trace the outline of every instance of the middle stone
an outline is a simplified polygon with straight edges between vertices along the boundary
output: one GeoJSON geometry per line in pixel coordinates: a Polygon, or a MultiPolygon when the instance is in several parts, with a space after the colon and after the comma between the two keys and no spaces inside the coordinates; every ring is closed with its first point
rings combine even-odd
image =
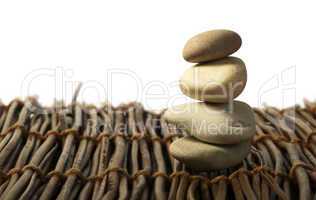
{"type": "Polygon", "coordinates": [[[246,68],[244,63],[241,59],[234,57],[228,57],[226,58],[206,63],[196,65],[186,70],[180,79],[180,88],[183,93],[191,98],[208,102],[217,103],[221,103],[228,102],[238,96],[242,92],[245,87],[247,79],[247,73],[246,68]]]}
{"type": "Polygon", "coordinates": [[[255,134],[255,120],[253,112],[250,106],[245,103],[238,101],[234,101],[230,104],[214,104],[199,102],[179,105],[168,109],[163,115],[163,118],[167,121],[176,124],[178,128],[183,129],[188,132],[188,134],[204,142],[215,144],[236,144],[249,139],[255,134]]]}

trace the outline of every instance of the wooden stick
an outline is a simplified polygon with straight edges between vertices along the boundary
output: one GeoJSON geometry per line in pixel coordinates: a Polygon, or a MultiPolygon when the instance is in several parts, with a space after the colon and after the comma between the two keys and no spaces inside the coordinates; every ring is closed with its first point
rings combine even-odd
{"type": "MultiPolygon", "coordinates": [[[[118,136],[114,137],[115,143],[115,150],[111,160],[110,159],[109,168],[118,168],[123,166],[123,164],[125,156],[125,148],[126,142],[122,137],[118,136]]],[[[116,198],[120,179],[120,176],[118,172],[114,171],[108,174],[108,183],[107,191],[103,197],[101,198],[107,200],[112,200],[116,198]]],[[[119,109],[115,111],[115,129],[114,131],[116,135],[122,134],[126,131],[124,128],[124,110],[119,109]]]]}
{"type": "MultiPolygon", "coordinates": [[[[154,142],[153,140],[153,151],[155,160],[157,167],[157,172],[163,173],[167,173],[166,165],[164,159],[163,152],[162,148],[163,148],[160,142],[155,140],[154,142]]],[[[166,187],[166,181],[167,181],[164,177],[160,176],[159,176],[155,178],[154,183],[154,195],[156,199],[163,200],[167,199],[168,193],[166,187]]],[[[147,118],[146,125],[149,135],[153,138],[157,138],[158,136],[154,128],[157,124],[156,123],[158,122],[158,118],[154,117],[153,116],[152,114],[148,114],[147,118]]],[[[180,183],[180,187],[178,188],[183,188],[182,185],[187,185],[184,183],[180,183]]]]}

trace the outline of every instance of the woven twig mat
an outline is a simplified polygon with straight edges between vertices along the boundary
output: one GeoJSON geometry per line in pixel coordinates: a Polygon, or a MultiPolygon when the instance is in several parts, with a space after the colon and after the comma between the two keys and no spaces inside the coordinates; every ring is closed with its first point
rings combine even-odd
{"type": "Polygon", "coordinates": [[[239,166],[218,171],[204,172],[195,172],[189,169],[169,155],[168,148],[172,141],[187,134],[181,130],[159,119],[161,115],[145,111],[140,103],[125,104],[114,108],[107,104],[99,107],[76,103],[66,106],[59,102],[51,107],[43,107],[32,98],[28,98],[24,101],[14,100],[8,105],[0,105],[0,200],[27,199],[176,199],[301,199],[303,200],[315,198],[316,184],[316,148],[315,139],[316,117],[315,104],[307,101],[304,107],[298,106],[282,110],[271,107],[266,107],[262,109],[255,109],[257,127],[257,131],[250,154],[239,166]]]}

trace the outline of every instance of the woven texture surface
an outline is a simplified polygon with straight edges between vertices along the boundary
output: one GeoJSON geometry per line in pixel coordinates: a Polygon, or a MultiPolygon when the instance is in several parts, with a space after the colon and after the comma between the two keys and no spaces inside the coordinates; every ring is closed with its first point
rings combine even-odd
{"type": "Polygon", "coordinates": [[[107,104],[99,107],[76,103],[69,105],[64,105],[60,102],[51,107],[44,107],[38,104],[35,99],[29,98],[24,101],[14,100],[8,105],[0,104],[0,199],[10,200],[19,199],[161,199],[303,199],[310,199],[315,198],[316,184],[316,139],[315,135],[316,121],[316,104],[306,101],[304,107],[297,106],[282,110],[271,107],[255,109],[257,128],[250,154],[240,165],[233,168],[208,172],[196,172],[189,169],[169,155],[168,147],[172,142],[187,133],[161,120],[159,114],[145,111],[140,103],[133,103],[125,104],[114,108],[107,104]]]}

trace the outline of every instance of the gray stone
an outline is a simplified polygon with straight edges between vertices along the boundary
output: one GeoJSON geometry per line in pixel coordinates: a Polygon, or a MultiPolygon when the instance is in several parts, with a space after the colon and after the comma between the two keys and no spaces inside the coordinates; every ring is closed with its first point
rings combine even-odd
{"type": "Polygon", "coordinates": [[[201,142],[196,139],[188,136],[183,138],[178,139],[171,144],[169,150],[172,156],[173,156],[178,160],[182,162],[187,166],[192,169],[200,171],[205,171],[222,169],[235,166],[240,163],[247,155],[250,149],[250,141],[245,141],[239,144],[229,145],[215,145],[201,142]]]}
{"type": "Polygon", "coordinates": [[[232,104],[214,104],[199,102],[184,104],[172,107],[166,110],[162,117],[167,121],[176,124],[180,128],[188,132],[188,134],[204,142],[215,144],[236,144],[249,139],[255,134],[255,121],[254,114],[251,107],[245,103],[238,101],[233,101],[232,104]]]}

